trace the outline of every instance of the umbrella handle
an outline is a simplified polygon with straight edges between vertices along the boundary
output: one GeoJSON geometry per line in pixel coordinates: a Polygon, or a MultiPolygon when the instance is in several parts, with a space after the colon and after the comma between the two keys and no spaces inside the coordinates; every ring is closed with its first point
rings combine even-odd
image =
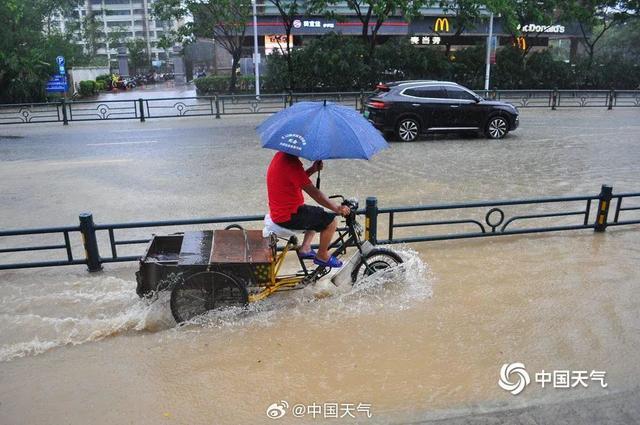
{"type": "Polygon", "coordinates": [[[318,170],[318,172],[316,180],[316,188],[319,189],[320,187],[321,180],[320,177],[320,170],[318,170]]]}

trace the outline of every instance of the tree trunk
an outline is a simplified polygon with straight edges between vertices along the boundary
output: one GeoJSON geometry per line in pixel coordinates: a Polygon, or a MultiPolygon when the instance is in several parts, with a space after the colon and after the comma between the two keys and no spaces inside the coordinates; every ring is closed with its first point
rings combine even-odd
{"type": "Polygon", "coordinates": [[[295,86],[295,82],[293,64],[291,53],[291,46],[290,39],[291,29],[291,25],[287,25],[285,29],[286,29],[287,54],[287,63],[288,85],[288,90],[293,91],[295,86]]]}
{"type": "Polygon", "coordinates": [[[232,55],[232,66],[230,78],[229,83],[229,93],[234,94],[236,89],[237,79],[237,70],[240,59],[240,53],[241,52],[237,51],[232,55]]]}

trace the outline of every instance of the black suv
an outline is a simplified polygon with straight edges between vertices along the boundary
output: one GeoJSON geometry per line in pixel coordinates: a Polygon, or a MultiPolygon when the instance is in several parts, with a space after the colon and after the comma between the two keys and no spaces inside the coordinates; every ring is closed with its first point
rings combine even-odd
{"type": "Polygon", "coordinates": [[[364,116],[376,127],[385,133],[393,133],[400,141],[412,141],[418,138],[420,134],[430,131],[482,131],[489,138],[499,139],[519,126],[518,110],[512,105],[504,102],[485,100],[467,88],[451,82],[426,80],[422,81],[402,81],[378,85],[373,96],[368,99],[364,116]]]}

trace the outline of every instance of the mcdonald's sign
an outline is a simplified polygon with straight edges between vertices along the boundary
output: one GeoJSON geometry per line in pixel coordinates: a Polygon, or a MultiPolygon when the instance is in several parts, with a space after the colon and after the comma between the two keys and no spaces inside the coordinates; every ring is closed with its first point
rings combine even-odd
{"type": "Polygon", "coordinates": [[[518,47],[522,50],[526,50],[527,46],[527,42],[525,37],[523,37],[519,36],[521,37],[516,37],[513,42],[513,46],[517,46],[518,47]]]}
{"type": "Polygon", "coordinates": [[[435,22],[434,28],[434,32],[449,32],[450,30],[450,26],[448,18],[444,17],[440,18],[437,18],[435,22]]]}

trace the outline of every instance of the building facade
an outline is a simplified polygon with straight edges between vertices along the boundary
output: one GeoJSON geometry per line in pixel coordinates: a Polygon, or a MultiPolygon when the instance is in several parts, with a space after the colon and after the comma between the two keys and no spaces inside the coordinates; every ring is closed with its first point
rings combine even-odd
{"type": "Polygon", "coordinates": [[[95,57],[106,59],[112,69],[117,69],[117,49],[121,43],[113,43],[110,36],[117,32],[122,38],[122,43],[128,39],[142,39],[146,44],[146,50],[150,64],[160,65],[168,59],[168,52],[157,45],[162,36],[173,28],[177,24],[168,22],[161,22],[155,19],[152,12],[153,0],[86,0],[76,7],[71,16],[61,17],[56,21],[61,31],[75,30],[79,37],[79,44],[87,47],[87,41],[81,35],[86,33],[84,26],[87,25],[87,17],[93,17],[94,23],[103,35],[99,39],[95,51],[95,57]]]}

